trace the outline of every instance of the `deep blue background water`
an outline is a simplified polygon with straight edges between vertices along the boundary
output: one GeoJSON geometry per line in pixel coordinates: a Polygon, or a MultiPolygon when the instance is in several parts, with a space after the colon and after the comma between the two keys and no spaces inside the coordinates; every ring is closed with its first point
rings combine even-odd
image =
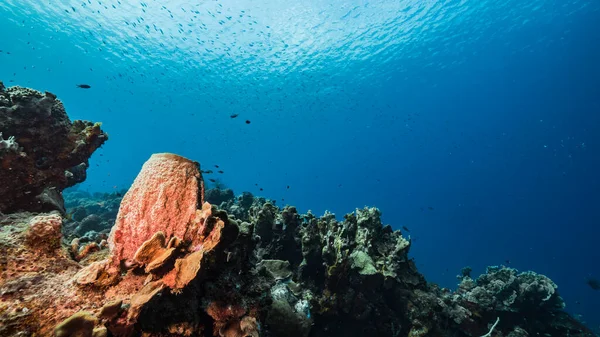
{"type": "Polygon", "coordinates": [[[600,1],[394,1],[293,1],[275,5],[268,1],[207,2],[200,6],[183,1],[162,2],[100,1],[47,1],[5,0],[0,5],[0,81],[57,93],[71,117],[102,122],[111,140],[92,157],[88,180],[81,188],[102,192],[127,187],[151,153],[169,151],[196,159],[208,170],[217,163],[224,171],[219,180],[237,192],[247,191],[322,214],[326,208],[339,216],[365,205],[380,207],[386,223],[408,227],[414,241],[412,252],[420,269],[429,280],[453,288],[460,269],[469,264],[477,275],[488,265],[507,264],[521,270],[533,270],[553,278],[570,311],[595,327],[600,326],[600,293],[585,286],[586,276],[600,277],[598,244],[600,213],[600,1]],[[80,82],[92,85],[90,91],[74,88],[80,82]]]}

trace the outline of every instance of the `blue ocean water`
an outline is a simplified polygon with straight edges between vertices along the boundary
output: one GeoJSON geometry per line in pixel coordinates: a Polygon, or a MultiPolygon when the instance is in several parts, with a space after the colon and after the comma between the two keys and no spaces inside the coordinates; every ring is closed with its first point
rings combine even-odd
{"type": "Polygon", "coordinates": [[[152,152],[174,152],[199,161],[205,169],[224,170],[212,176],[238,193],[246,191],[321,214],[328,208],[339,216],[365,205],[380,207],[385,223],[409,228],[413,243],[411,254],[428,280],[453,289],[459,269],[470,264],[478,275],[486,266],[502,264],[546,274],[557,283],[569,311],[596,328],[600,326],[600,293],[586,286],[586,277],[600,277],[598,240],[600,233],[600,4],[597,0],[415,1],[234,1],[191,1],[3,0],[0,4],[0,79],[7,85],[20,85],[53,92],[63,101],[71,118],[101,121],[111,140],[91,158],[88,179],[80,188],[98,192],[127,188],[152,152]],[[80,83],[92,85],[90,90],[75,88],[80,83]]]}

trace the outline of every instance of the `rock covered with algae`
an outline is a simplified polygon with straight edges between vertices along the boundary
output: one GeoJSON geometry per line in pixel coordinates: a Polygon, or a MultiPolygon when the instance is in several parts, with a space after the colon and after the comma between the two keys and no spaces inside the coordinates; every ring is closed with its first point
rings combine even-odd
{"type": "Polygon", "coordinates": [[[62,102],[53,94],[49,92],[44,93],[31,89],[17,86],[6,88],[0,81],[0,212],[64,210],[61,193],[63,189],[85,180],[88,160],[92,153],[106,141],[109,136],[100,129],[100,124],[78,120],[71,122],[66,113],[62,102]]]}

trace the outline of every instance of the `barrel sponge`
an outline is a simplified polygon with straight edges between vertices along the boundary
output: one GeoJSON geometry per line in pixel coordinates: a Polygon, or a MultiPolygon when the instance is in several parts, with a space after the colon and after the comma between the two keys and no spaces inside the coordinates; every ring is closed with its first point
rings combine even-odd
{"type": "Polygon", "coordinates": [[[163,232],[165,239],[175,236],[184,240],[189,239],[188,227],[195,217],[198,206],[203,204],[204,196],[204,187],[198,163],[174,154],[162,153],[152,155],[150,159],[143,165],[142,169],[129,190],[123,198],[116,221],[108,240],[114,266],[118,266],[124,260],[133,260],[136,252],[143,243],[150,239],[158,232],[163,232]]]}

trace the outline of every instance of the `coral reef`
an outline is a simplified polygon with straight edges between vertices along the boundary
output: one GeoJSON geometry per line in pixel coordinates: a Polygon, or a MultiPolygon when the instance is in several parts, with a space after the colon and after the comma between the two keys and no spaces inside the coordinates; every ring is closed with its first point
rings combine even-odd
{"type": "Polygon", "coordinates": [[[515,269],[502,266],[488,267],[486,273],[474,280],[467,274],[460,277],[461,281],[457,290],[452,294],[442,295],[447,304],[452,304],[446,310],[458,325],[467,331],[478,334],[484,333],[473,324],[476,317],[486,317],[491,321],[496,316],[501,323],[500,327],[513,327],[512,336],[522,336],[521,330],[528,331],[531,336],[533,330],[540,335],[563,336],[573,336],[582,331],[587,331],[582,324],[569,316],[562,310],[565,305],[557,290],[557,285],[547,277],[530,271],[520,273],[515,269]]]}
{"type": "Polygon", "coordinates": [[[233,190],[229,189],[210,188],[206,192],[206,201],[214,205],[218,206],[222,203],[234,200],[235,196],[233,190]]]}
{"type": "MultiPolygon", "coordinates": [[[[490,267],[486,273],[473,281],[466,269],[455,292],[427,283],[408,256],[411,242],[391,226],[382,224],[380,211],[375,208],[358,209],[339,220],[331,213],[318,217],[311,213],[301,214],[292,206],[278,207],[271,201],[244,193],[239,197],[222,200],[219,207],[206,202],[199,163],[171,154],[156,154],[148,160],[132,186],[122,198],[114,227],[104,243],[91,242],[82,249],[79,234],[96,228],[102,215],[89,210],[70,216],[78,220],[62,220],[59,213],[17,213],[0,216],[0,247],[5,254],[0,259],[0,336],[218,336],[222,337],[421,336],[475,337],[486,336],[595,336],[565,312],[555,284],[545,276],[503,267],[490,267]],[[61,225],[77,221],[69,237],[61,237],[61,225]]],[[[80,207],[86,203],[80,201],[70,206],[80,207]]]]}
{"type": "Polygon", "coordinates": [[[544,275],[540,275],[533,272],[518,273],[515,269],[504,267],[494,266],[496,267],[488,267],[487,272],[474,280],[469,277],[463,277],[457,293],[467,302],[476,303],[481,307],[488,310],[503,311],[527,311],[533,308],[537,310],[542,309],[552,310],[564,308],[564,304],[557,292],[557,285],[544,275]]]}
{"type": "Polygon", "coordinates": [[[54,94],[47,92],[43,93],[30,89],[17,86],[6,88],[0,83],[0,212],[29,211],[45,211],[58,210],[63,212],[61,190],[85,180],[88,160],[92,153],[106,141],[108,137],[101,129],[99,124],[80,120],[70,121],[61,102],[54,94]]]}
{"type": "Polygon", "coordinates": [[[120,203],[125,191],[109,193],[90,193],[82,191],[67,189],[63,193],[67,215],[63,225],[63,237],[66,243],[69,243],[72,256],[79,260],[83,259],[91,252],[108,244],[107,240],[110,232],[115,222],[120,203]]]}

